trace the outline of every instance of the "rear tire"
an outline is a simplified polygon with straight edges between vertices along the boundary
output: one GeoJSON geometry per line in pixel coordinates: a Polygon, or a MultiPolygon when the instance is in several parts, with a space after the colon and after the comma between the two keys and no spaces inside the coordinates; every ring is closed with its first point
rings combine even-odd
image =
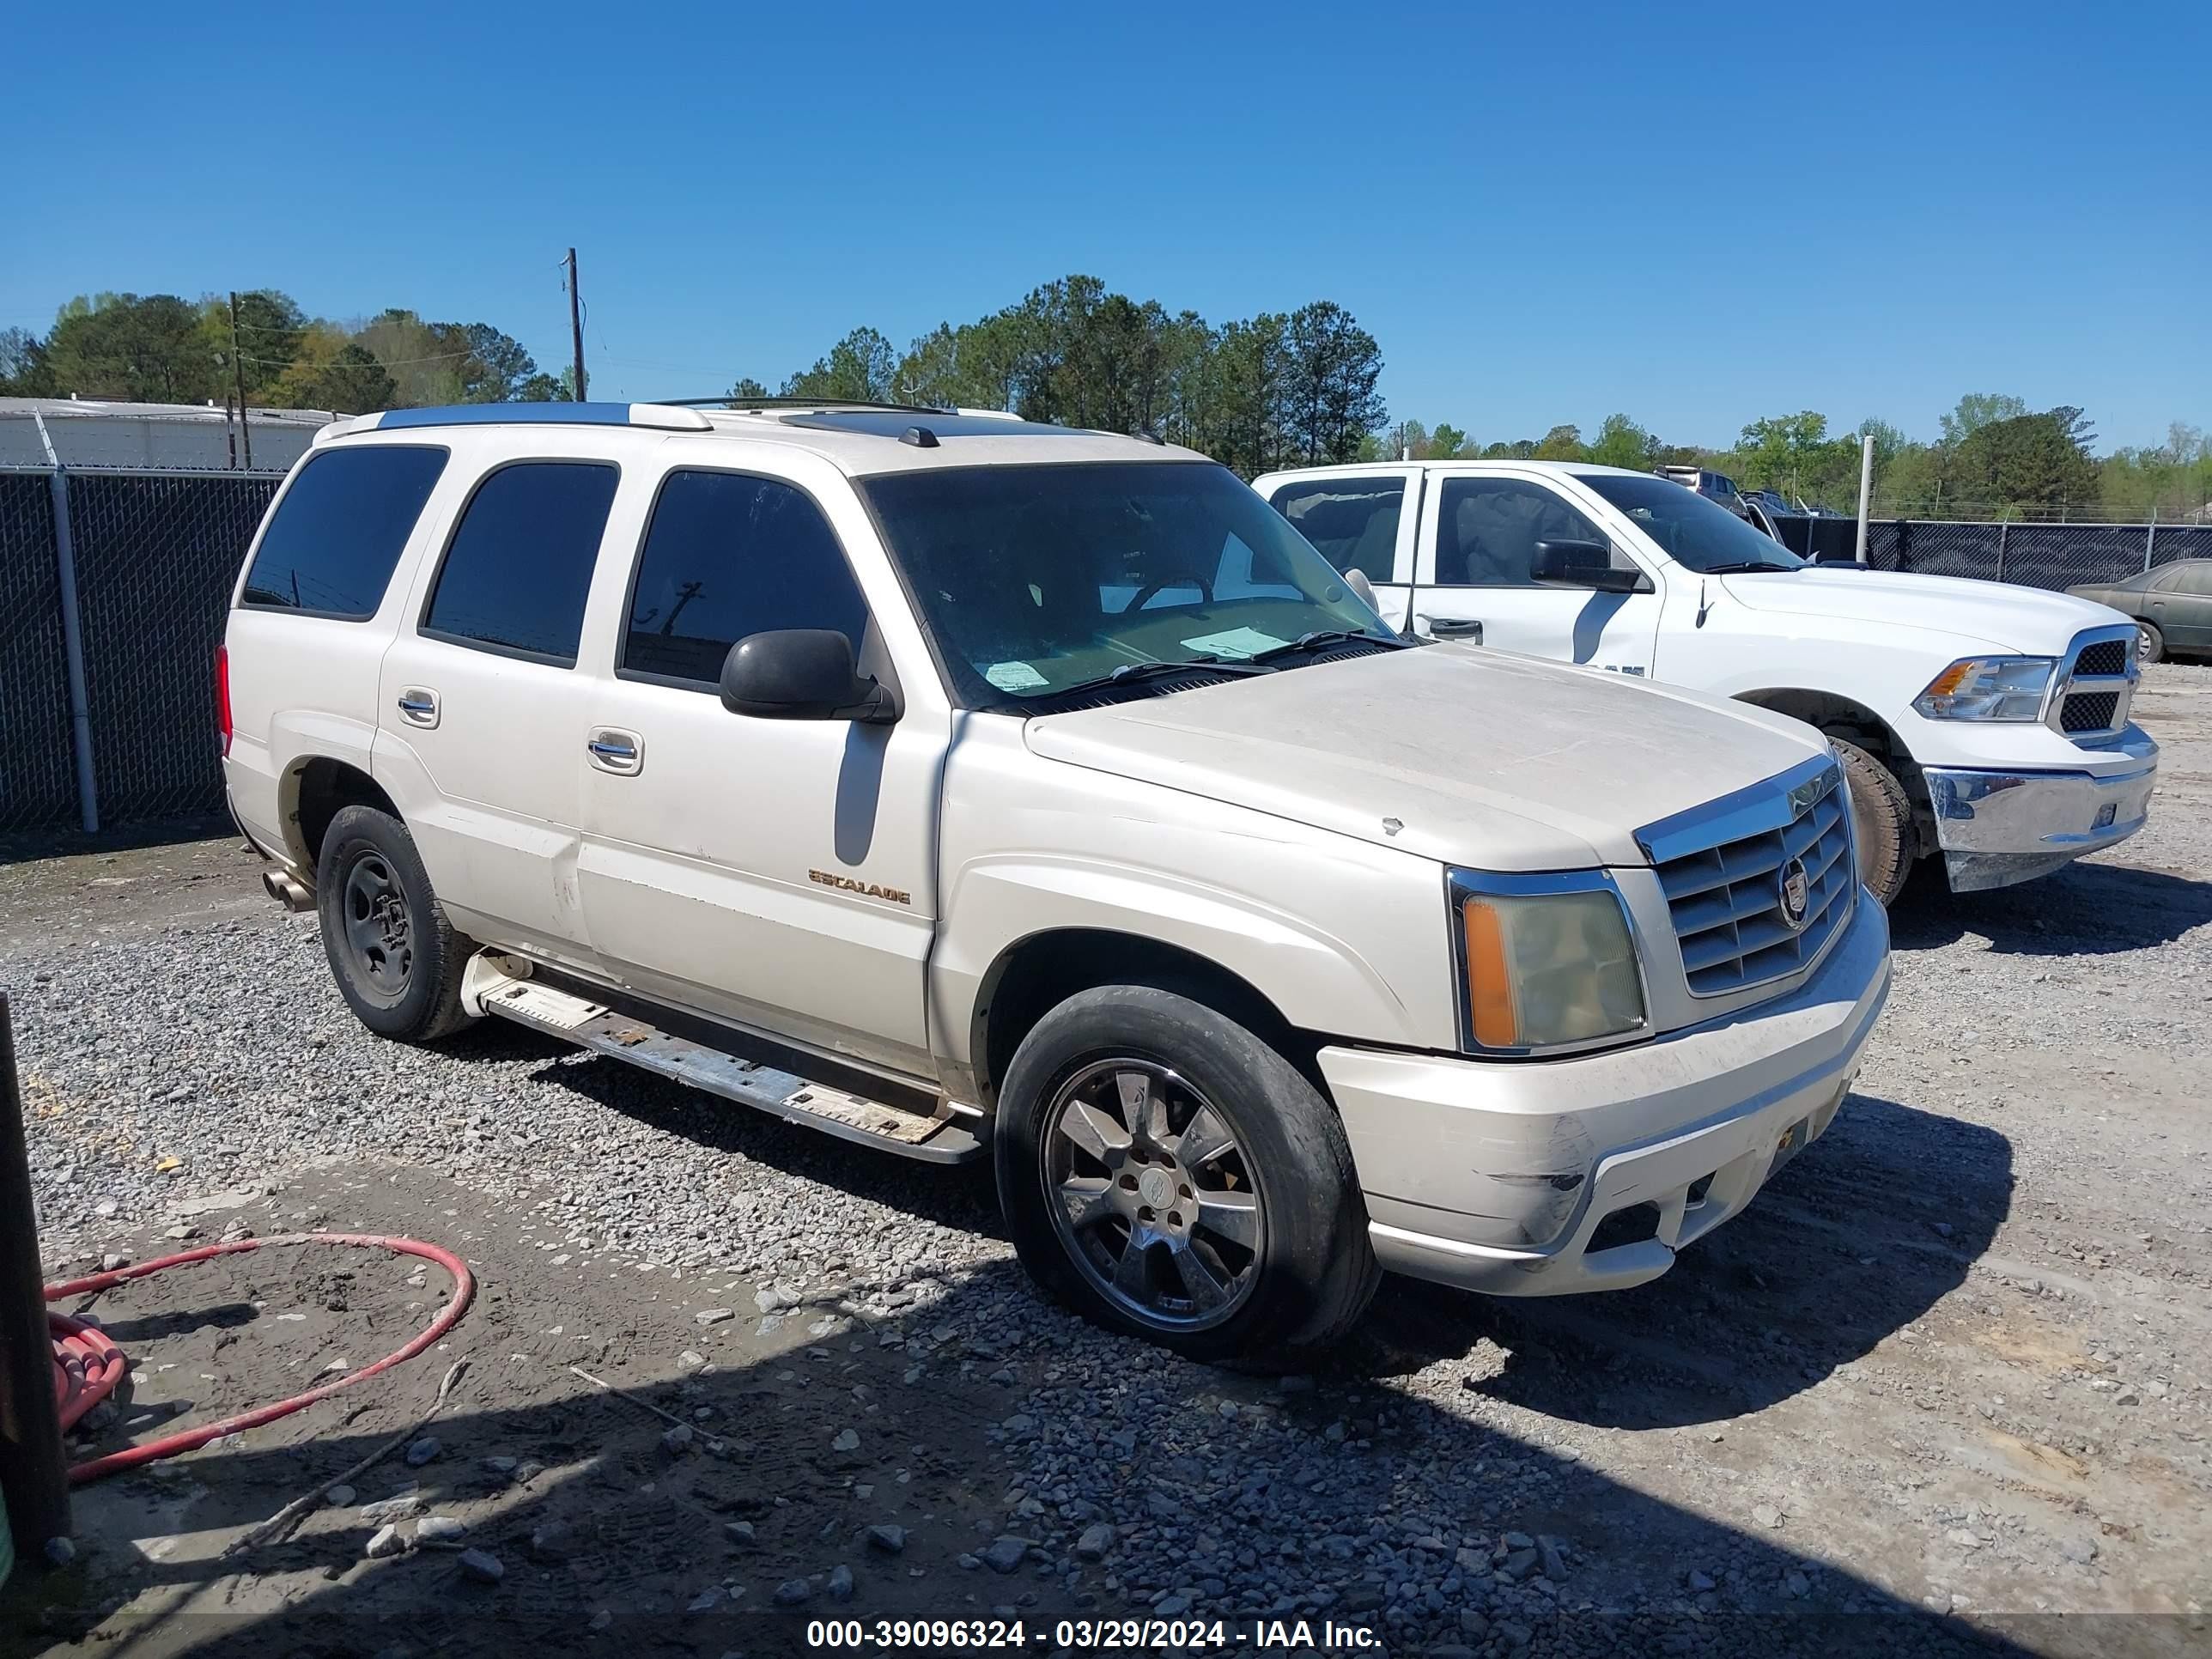
{"type": "Polygon", "coordinates": [[[1849,792],[1860,879],[1886,908],[1903,890],[1915,860],[1916,840],[1911,799],[1892,771],[1871,754],[1844,738],[1830,738],[1841,761],[1849,792]]]}
{"type": "Polygon", "coordinates": [[[999,1192],[1023,1266],[1053,1296],[1100,1326],[1163,1344],[1195,1360],[1292,1369],[1340,1340],[1361,1318],[1379,1280],[1363,1199],[1341,1123],[1311,1082],[1274,1048],[1205,1003],[1152,986],[1112,986],[1085,991],[1058,1005],[1025,1036],[1007,1070],[994,1140],[999,1192]]]}
{"type": "Polygon", "coordinates": [[[2156,624],[2139,618],[2136,624],[2137,631],[2137,651],[2136,660],[2139,665],[2147,665],[2160,661],[2166,653],[2162,632],[2156,624]]]}
{"type": "Polygon", "coordinates": [[[330,822],[318,862],[317,894],[321,936],[337,988],[362,1024],[380,1036],[411,1042],[434,1042],[474,1022],[459,1006],[460,981],[471,946],[449,927],[410,835],[402,821],[376,808],[356,805],[342,808],[330,822]]]}

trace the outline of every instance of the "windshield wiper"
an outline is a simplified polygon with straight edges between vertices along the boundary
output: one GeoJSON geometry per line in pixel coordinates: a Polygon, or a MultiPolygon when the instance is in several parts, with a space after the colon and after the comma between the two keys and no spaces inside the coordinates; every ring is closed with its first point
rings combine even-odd
{"type": "Polygon", "coordinates": [[[1227,662],[1210,653],[1183,659],[1126,663],[1107,673],[1042,694],[1040,702],[1123,685],[1133,684],[1195,669],[1206,673],[1241,677],[1273,672],[1270,669],[1245,662],[1227,662]]]}
{"type": "Polygon", "coordinates": [[[1790,571],[1803,568],[1802,565],[1778,563],[1762,561],[1741,561],[1703,566],[1701,574],[1748,574],[1790,571]]]}
{"type": "Polygon", "coordinates": [[[1296,640],[1253,653],[1248,660],[1255,664],[1264,664],[1291,654],[1340,643],[1357,641],[1374,645],[1381,648],[1392,649],[1408,647],[1413,642],[1401,639],[1387,639],[1358,629],[1330,629],[1308,632],[1296,640]]]}

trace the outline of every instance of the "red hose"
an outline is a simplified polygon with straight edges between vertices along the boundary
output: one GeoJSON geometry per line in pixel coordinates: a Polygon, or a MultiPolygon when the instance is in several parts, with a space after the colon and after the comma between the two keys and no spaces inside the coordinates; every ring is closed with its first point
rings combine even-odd
{"type": "MultiPolygon", "coordinates": [[[[321,1243],[381,1249],[427,1259],[446,1269],[455,1281],[453,1295],[430,1325],[398,1351],[327,1384],[234,1417],[73,1465],[70,1472],[70,1484],[82,1484],[127,1468],[189,1451],[287,1415],[419,1355],[446,1334],[459,1319],[473,1297],[474,1277],[460,1257],[437,1245],[392,1237],[325,1233],[297,1233],[219,1243],[45,1287],[45,1297],[50,1303],[108,1289],[167,1269],[271,1246],[321,1243]]],[[[64,1430],[71,1427],[118,1385],[128,1366],[125,1355],[97,1327],[50,1311],[57,1393],[64,1430]]]]}

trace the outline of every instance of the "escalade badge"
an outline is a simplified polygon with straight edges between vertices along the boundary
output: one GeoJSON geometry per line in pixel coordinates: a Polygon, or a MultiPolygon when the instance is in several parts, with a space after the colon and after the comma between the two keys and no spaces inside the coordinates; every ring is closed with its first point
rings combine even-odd
{"type": "Polygon", "coordinates": [[[1793,857],[1783,868],[1780,874],[1778,900],[1781,919],[1792,933],[1801,931],[1806,924],[1809,908],[1809,877],[1802,859],[1793,857]]]}
{"type": "Polygon", "coordinates": [[[902,904],[911,905],[911,895],[907,891],[874,884],[865,883],[854,878],[817,870],[809,870],[809,878],[812,882],[839,890],[902,904]]]}

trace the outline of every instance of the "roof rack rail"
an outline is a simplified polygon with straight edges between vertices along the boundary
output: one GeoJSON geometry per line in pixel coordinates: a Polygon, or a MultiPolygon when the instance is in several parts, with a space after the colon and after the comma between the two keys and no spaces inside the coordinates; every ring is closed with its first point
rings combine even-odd
{"type": "Polygon", "coordinates": [[[869,410],[948,415],[961,412],[947,406],[841,398],[811,398],[781,395],[746,398],[727,396],[692,398],[658,398],[650,400],[659,405],[679,408],[715,408],[750,409],[754,408],[839,409],[869,410]]]}

